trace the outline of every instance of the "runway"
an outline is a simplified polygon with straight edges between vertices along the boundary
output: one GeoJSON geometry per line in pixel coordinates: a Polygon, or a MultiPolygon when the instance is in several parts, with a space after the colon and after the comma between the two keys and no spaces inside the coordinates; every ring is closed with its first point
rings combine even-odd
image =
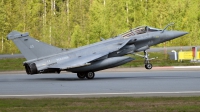
{"type": "Polygon", "coordinates": [[[177,69],[179,70],[143,70],[123,72],[110,72],[106,71],[102,72],[96,72],[96,77],[92,80],[81,80],[77,78],[76,74],[71,73],[53,74],[45,74],[31,75],[27,75],[23,73],[0,73],[0,98],[24,98],[57,97],[102,97],[125,96],[133,96],[137,97],[154,96],[200,96],[200,70],[183,70],[177,69]]]}

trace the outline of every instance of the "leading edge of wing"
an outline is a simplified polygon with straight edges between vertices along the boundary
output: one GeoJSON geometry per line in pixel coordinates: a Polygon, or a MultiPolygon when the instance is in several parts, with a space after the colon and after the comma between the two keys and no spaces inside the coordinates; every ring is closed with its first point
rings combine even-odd
{"type": "Polygon", "coordinates": [[[64,61],[61,63],[55,64],[51,66],[47,67],[50,68],[63,70],[73,68],[84,66],[90,65],[89,61],[90,62],[93,61],[102,57],[106,55],[108,55],[108,53],[101,53],[99,54],[95,54],[82,57],[78,57],[70,60],[64,61]]]}
{"type": "Polygon", "coordinates": [[[68,60],[61,62],[63,63],[58,63],[50,66],[47,68],[51,68],[63,70],[73,68],[84,66],[90,65],[89,61],[90,62],[96,60],[103,57],[104,56],[108,55],[110,52],[114,52],[114,51],[118,50],[127,44],[130,40],[129,38],[128,40],[126,40],[123,42],[118,43],[119,47],[118,45],[117,49],[112,49],[114,50],[98,53],[96,53],[91,55],[83,56],[71,59],[72,60],[68,60]]]}

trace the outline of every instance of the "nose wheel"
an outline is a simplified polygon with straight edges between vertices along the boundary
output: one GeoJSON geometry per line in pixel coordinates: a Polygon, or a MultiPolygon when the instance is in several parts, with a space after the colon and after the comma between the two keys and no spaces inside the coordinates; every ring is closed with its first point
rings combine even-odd
{"type": "Polygon", "coordinates": [[[152,69],[152,67],[153,67],[151,63],[147,63],[146,65],[145,63],[145,68],[148,69],[152,69]]]}

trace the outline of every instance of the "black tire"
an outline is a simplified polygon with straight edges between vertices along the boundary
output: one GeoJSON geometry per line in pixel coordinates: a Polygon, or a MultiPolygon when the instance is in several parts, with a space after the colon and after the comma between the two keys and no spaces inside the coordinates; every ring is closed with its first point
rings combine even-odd
{"type": "Polygon", "coordinates": [[[93,79],[95,75],[95,73],[93,72],[87,72],[86,74],[86,78],[89,79],[93,79]]]}
{"type": "Polygon", "coordinates": [[[145,63],[145,68],[148,69],[152,69],[152,67],[153,67],[151,63],[147,63],[146,65],[145,63]]]}
{"type": "Polygon", "coordinates": [[[61,71],[60,70],[56,70],[56,73],[59,74],[60,74],[61,71]]]}
{"type": "Polygon", "coordinates": [[[80,79],[84,79],[86,77],[85,73],[77,73],[77,77],[80,79]]]}

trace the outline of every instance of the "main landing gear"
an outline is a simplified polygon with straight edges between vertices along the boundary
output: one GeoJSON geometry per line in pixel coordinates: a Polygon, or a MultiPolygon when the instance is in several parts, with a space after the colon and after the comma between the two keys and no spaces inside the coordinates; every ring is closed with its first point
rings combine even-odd
{"type": "Polygon", "coordinates": [[[93,72],[80,72],[82,73],[77,73],[78,78],[80,79],[84,79],[86,77],[88,79],[93,79],[95,75],[95,73],[93,72]]]}

